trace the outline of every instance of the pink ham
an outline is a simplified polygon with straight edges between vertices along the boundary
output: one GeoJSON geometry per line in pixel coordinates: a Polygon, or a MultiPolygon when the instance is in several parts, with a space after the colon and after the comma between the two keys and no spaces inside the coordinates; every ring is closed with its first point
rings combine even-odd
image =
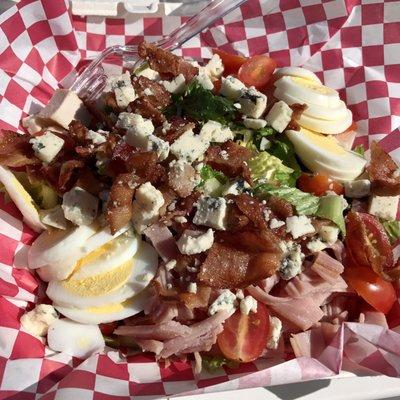
{"type": "Polygon", "coordinates": [[[315,272],[322,278],[326,281],[332,284],[336,283],[337,280],[343,272],[344,268],[342,264],[338,261],[331,257],[323,251],[319,251],[317,255],[312,265],[311,264],[311,269],[315,272]]]}
{"type": "Polygon", "coordinates": [[[135,339],[136,344],[141,347],[143,351],[146,351],[154,353],[157,355],[162,351],[163,347],[163,343],[160,341],[152,339],[135,339]]]}
{"type": "Polygon", "coordinates": [[[172,259],[176,259],[179,254],[179,251],[177,247],[173,236],[168,227],[161,223],[156,223],[144,230],[144,233],[149,239],[156,250],[165,263],[172,259]]]}

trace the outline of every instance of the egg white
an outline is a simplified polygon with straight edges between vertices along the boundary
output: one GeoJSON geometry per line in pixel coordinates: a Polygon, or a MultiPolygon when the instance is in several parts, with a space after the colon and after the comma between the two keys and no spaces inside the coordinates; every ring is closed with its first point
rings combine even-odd
{"type": "Polygon", "coordinates": [[[149,281],[144,278],[146,273],[154,277],[158,266],[158,255],[154,248],[143,241],[140,245],[129,266],[129,275],[126,281],[126,275],[119,277],[118,274],[121,266],[115,266],[107,271],[107,279],[115,279],[116,284],[121,286],[115,287],[100,294],[96,292],[97,288],[104,286],[104,275],[92,276],[81,280],[51,281],[49,284],[46,292],[49,298],[56,304],[67,307],[73,307],[83,309],[93,307],[100,307],[109,304],[114,304],[121,303],[130,298],[135,296],[148,286],[149,281]],[[90,290],[97,293],[91,296],[89,292],[82,294],[82,288],[77,291],[74,288],[88,287],[90,284],[90,290]]]}
{"type": "Polygon", "coordinates": [[[49,348],[55,351],[63,352],[69,355],[80,358],[87,358],[96,352],[100,352],[104,349],[105,345],[104,339],[98,326],[82,324],[66,319],[56,319],[49,327],[47,339],[49,348]]]}
{"type": "Polygon", "coordinates": [[[326,174],[332,178],[341,181],[353,180],[359,176],[363,171],[367,161],[362,157],[356,153],[345,149],[331,136],[325,136],[301,127],[300,131],[287,130],[285,133],[294,146],[296,153],[307,167],[313,172],[326,174]]]}
{"type": "Polygon", "coordinates": [[[284,68],[280,68],[275,72],[276,76],[289,76],[298,77],[306,79],[308,79],[317,83],[322,84],[321,80],[318,77],[315,73],[311,71],[304,68],[298,67],[282,67],[284,68]]]}
{"type": "Polygon", "coordinates": [[[46,229],[45,225],[41,222],[39,213],[35,203],[33,199],[14,175],[7,167],[0,166],[0,181],[4,186],[7,192],[11,199],[15,204],[20,211],[23,216],[24,221],[36,232],[40,232],[46,229]]]}

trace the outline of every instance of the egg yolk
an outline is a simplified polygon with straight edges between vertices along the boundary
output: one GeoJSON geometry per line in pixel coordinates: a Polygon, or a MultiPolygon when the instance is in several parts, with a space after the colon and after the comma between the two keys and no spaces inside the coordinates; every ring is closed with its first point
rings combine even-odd
{"type": "Polygon", "coordinates": [[[313,91],[322,94],[336,94],[336,91],[330,88],[316,82],[309,79],[304,78],[300,77],[292,77],[292,80],[296,83],[313,91]]]}
{"type": "Polygon", "coordinates": [[[306,137],[306,139],[314,143],[317,147],[338,155],[342,155],[346,154],[345,149],[338,144],[336,140],[331,136],[327,136],[320,133],[314,132],[304,128],[301,128],[299,133],[306,137]]]}

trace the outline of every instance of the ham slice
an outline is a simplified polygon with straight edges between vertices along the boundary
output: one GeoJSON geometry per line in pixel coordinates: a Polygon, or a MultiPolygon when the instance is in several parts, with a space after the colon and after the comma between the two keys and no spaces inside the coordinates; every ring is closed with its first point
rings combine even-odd
{"type": "Polygon", "coordinates": [[[322,278],[326,281],[332,284],[336,283],[337,280],[343,272],[344,268],[342,264],[324,252],[320,251],[317,255],[312,265],[311,266],[311,270],[315,272],[322,278]]]}
{"type": "Polygon", "coordinates": [[[163,224],[158,222],[147,228],[144,233],[149,239],[156,250],[164,262],[178,258],[179,252],[172,234],[168,227],[163,224]]]}
{"type": "Polygon", "coordinates": [[[148,339],[136,339],[135,341],[137,345],[141,347],[143,351],[146,351],[154,353],[157,355],[159,355],[163,348],[163,343],[160,341],[152,339],[146,340],[148,339]]]}

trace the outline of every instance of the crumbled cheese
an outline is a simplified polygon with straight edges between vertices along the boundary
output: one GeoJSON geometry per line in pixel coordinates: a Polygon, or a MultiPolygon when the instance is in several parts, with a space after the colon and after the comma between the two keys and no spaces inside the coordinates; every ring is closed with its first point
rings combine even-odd
{"type": "Polygon", "coordinates": [[[56,156],[62,148],[64,144],[64,140],[48,130],[45,134],[31,138],[29,142],[32,146],[35,156],[45,163],[50,163],[56,156]]]}
{"type": "Polygon", "coordinates": [[[222,196],[226,196],[229,194],[238,195],[244,192],[245,190],[250,188],[250,185],[244,180],[236,180],[236,181],[228,183],[225,185],[222,191],[222,196]]]}
{"type": "Polygon", "coordinates": [[[57,204],[54,208],[46,210],[41,210],[40,212],[40,216],[41,222],[45,224],[46,225],[65,230],[68,226],[68,222],[64,216],[64,212],[61,206],[57,204]]]}
{"type": "Polygon", "coordinates": [[[209,146],[210,142],[199,135],[195,135],[192,130],[188,130],[179,137],[170,147],[171,153],[179,159],[185,160],[190,163],[191,163],[198,159],[205,153],[209,146]]]}
{"type": "Polygon", "coordinates": [[[284,223],[286,222],[276,219],[276,218],[272,218],[270,221],[269,227],[272,229],[276,229],[281,227],[286,224],[284,223]]]}
{"type": "Polygon", "coordinates": [[[168,157],[170,150],[170,146],[168,142],[161,139],[155,135],[152,134],[147,137],[147,145],[144,149],[148,151],[153,151],[157,153],[158,159],[159,161],[163,161],[168,157]]]}
{"type": "Polygon", "coordinates": [[[266,108],[267,103],[267,99],[266,95],[258,91],[254,87],[250,87],[250,88],[242,90],[240,96],[238,100],[241,105],[241,109],[242,113],[248,116],[256,119],[260,117],[264,112],[266,108]]]}
{"type": "Polygon", "coordinates": [[[119,76],[113,76],[109,77],[107,81],[106,90],[110,89],[114,91],[115,97],[118,107],[122,108],[126,108],[129,104],[137,98],[136,94],[131,81],[131,77],[129,71],[127,71],[119,76]]]}
{"type": "Polygon", "coordinates": [[[179,94],[183,93],[186,89],[186,87],[185,78],[183,74],[180,74],[171,81],[162,81],[160,82],[165,88],[168,92],[175,94],[179,94]]]}
{"type": "Polygon", "coordinates": [[[201,130],[199,135],[201,139],[202,139],[206,142],[212,142],[223,143],[229,140],[233,140],[234,137],[233,133],[229,127],[224,127],[221,123],[211,120],[204,124],[201,130]]]}
{"type": "Polygon", "coordinates": [[[98,131],[88,130],[85,137],[88,140],[92,141],[92,143],[98,145],[106,142],[106,138],[109,133],[110,132],[100,130],[98,131]]]}
{"type": "Polygon", "coordinates": [[[224,230],[226,225],[227,206],[225,198],[221,197],[214,198],[205,196],[199,199],[197,203],[197,209],[193,221],[194,224],[208,226],[218,230],[224,230]]]}
{"type": "MultiPolygon", "coordinates": [[[[241,93],[246,87],[240,80],[235,77],[231,75],[230,75],[225,78],[222,78],[222,82],[220,92],[221,95],[233,101],[235,101],[240,97],[241,93]]],[[[242,106],[239,103],[240,107],[242,106]]]]}
{"type": "Polygon", "coordinates": [[[224,289],[214,302],[211,304],[208,310],[208,314],[211,316],[220,311],[225,311],[223,310],[230,312],[234,311],[236,307],[236,297],[234,293],[233,293],[228,289],[224,289]]]}
{"type": "Polygon", "coordinates": [[[306,216],[303,215],[299,216],[293,216],[286,218],[286,231],[291,234],[294,239],[296,239],[302,236],[307,234],[314,233],[315,229],[311,223],[311,220],[306,216]]]}
{"type": "Polygon", "coordinates": [[[255,130],[263,128],[267,125],[267,121],[263,119],[257,119],[245,117],[243,122],[246,127],[250,129],[255,129],[255,130]]]}
{"type": "Polygon", "coordinates": [[[151,80],[159,80],[160,78],[160,74],[156,71],[152,69],[149,67],[148,67],[134,74],[137,76],[142,76],[147,78],[151,80]]]}
{"type": "Polygon", "coordinates": [[[157,220],[160,208],[164,205],[164,199],[162,193],[149,182],[143,184],[136,190],[135,199],[132,205],[132,221],[136,231],[141,234],[146,228],[157,220]]]}
{"type": "Polygon", "coordinates": [[[205,71],[212,80],[215,80],[220,79],[224,70],[224,66],[220,57],[218,54],[214,54],[210,60],[208,62],[205,67],[204,66],[205,71]]]}
{"type": "Polygon", "coordinates": [[[240,300],[244,299],[244,294],[242,289],[238,289],[236,292],[236,298],[240,300]]]}
{"type": "Polygon", "coordinates": [[[251,296],[249,295],[245,297],[240,301],[240,309],[241,313],[247,315],[251,312],[256,313],[257,311],[257,301],[251,296]]]}
{"type": "Polygon", "coordinates": [[[43,304],[39,304],[32,310],[26,313],[21,317],[20,321],[23,328],[29,333],[35,336],[39,336],[43,337],[47,334],[49,326],[58,318],[58,314],[52,305],[43,304]]]}
{"type": "Polygon", "coordinates": [[[394,220],[396,219],[400,195],[394,196],[381,196],[373,195],[371,199],[370,199],[368,212],[373,215],[386,220],[394,220]]]}
{"type": "Polygon", "coordinates": [[[74,187],[63,195],[62,209],[63,209],[65,218],[73,223],[77,225],[89,225],[93,222],[97,215],[98,209],[98,198],[94,196],[82,188],[78,187],[74,187]]]}
{"type": "Polygon", "coordinates": [[[199,71],[198,75],[195,78],[195,79],[204,89],[208,90],[212,90],[214,89],[214,85],[211,79],[207,73],[204,69],[205,68],[200,68],[199,71]]]}
{"type": "Polygon", "coordinates": [[[43,128],[43,121],[36,115],[30,115],[22,119],[22,126],[27,129],[28,133],[32,135],[37,133],[41,131],[43,128]]]}
{"type": "Polygon", "coordinates": [[[313,253],[316,253],[320,251],[321,251],[327,247],[327,244],[317,238],[316,238],[306,244],[307,248],[313,253]]]}
{"type": "Polygon", "coordinates": [[[281,337],[282,331],[282,323],[280,319],[276,317],[270,316],[270,326],[268,338],[267,343],[267,348],[273,350],[273,349],[277,349],[280,337],[281,337]]]}
{"type": "Polygon", "coordinates": [[[144,95],[149,96],[155,95],[154,94],[150,88],[146,88],[143,92],[144,95]]]}
{"type": "Polygon", "coordinates": [[[263,138],[261,139],[259,147],[261,151],[264,151],[268,150],[271,146],[271,142],[267,139],[265,137],[261,137],[263,138]]]}
{"type": "Polygon", "coordinates": [[[368,197],[370,194],[371,182],[367,179],[362,179],[353,181],[346,182],[344,183],[345,193],[346,196],[352,198],[359,198],[368,197]]]}
{"type": "Polygon", "coordinates": [[[196,294],[197,292],[197,283],[195,282],[190,282],[188,286],[187,291],[190,293],[196,294]]]}
{"type": "Polygon", "coordinates": [[[271,214],[271,210],[269,209],[264,209],[263,212],[264,218],[267,223],[270,219],[271,214]]]}
{"type": "Polygon", "coordinates": [[[301,269],[304,258],[304,255],[301,251],[301,246],[291,241],[285,242],[283,241],[279,244],[284,254],[284,257],[281,264],[279,271],[280,275],[283,279],[288,280],[292,278],[301,272],[301,269]]]}
{"type": "Polygon", "coordinates": [[[183,216],[176,216],[174,219],[176,222],[182,224],[187,222],[187,219],[183,216]]]}
{"type": "Polygon", "coordinates": [[[189,231],[185,231],[177,241],[177,245],[181,253],[190,255],[193,254],[197,254],[205,251],[209,249],[213,245],[214,239],[214,234],[212,229],[208,229],[207,232],[198,234],[199,233],[193,233],[189,231]]]}
{"type": "Polygon", "coordinates": [[[281,133],[284,131],[291,120],[293,112],[291,108],[283,101],[278,101],[273,105],[271,109],[268,113],[265,118],[268,123],[277,131],[281,133]]]}
{"type": "Polygon", "coordinates": [[[174,259],[170,260],[165,264],[165,266],[166,270],[169,271],[175,268],[177,264],[177,261],[174,259]]]}
{"type": "Polygon", "coordinates": [[[154,126],[151,120],[144,118],[138,114],[124,112],[119,114],[117,124],[116,122],[116,127],[126,129],[126,134],[124,138],[127,143],[132,146],[142,148],[146,148],[148,143],[148,138],[154,131],[154,126]]]}
{"type": "Polygon", "coordinates": [[[318,233],[322,240],[328,244],[329,245],[333,245],[338,239],[339,232],[339,228],[335,226],[322,226],[318,228],[318,233]]]}

